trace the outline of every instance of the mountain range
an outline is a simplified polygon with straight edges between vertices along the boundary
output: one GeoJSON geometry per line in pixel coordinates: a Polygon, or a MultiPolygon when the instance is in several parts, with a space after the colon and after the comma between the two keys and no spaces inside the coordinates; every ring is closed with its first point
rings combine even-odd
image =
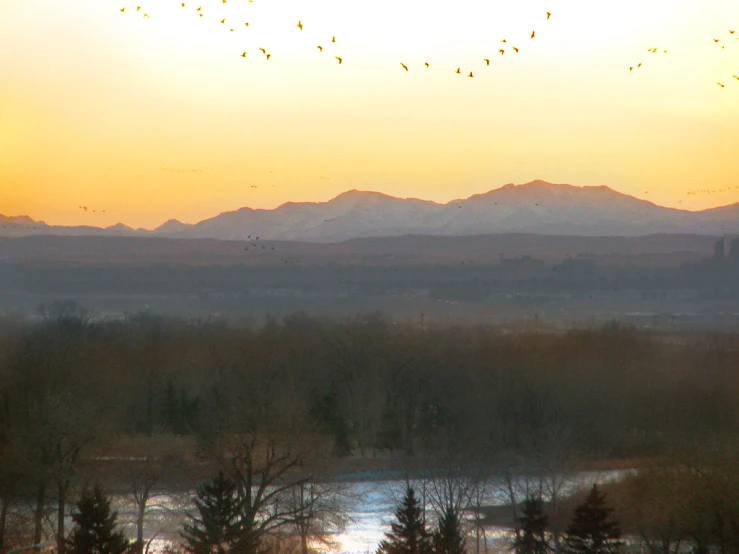
{"type": "Polygon", "coordinates": [[[519,185],[509,184],[489,192],[442,204],[418,199],[402,199],[375,192],[348,191],[327,202],[309,203],[286,203],[272,210],[245,208],[223,213],[195,224],[187,224],[171,219],[155,230],[135,229],[119,224],[105,228],[89,226],[53,226],[26,216],[8,217],[0,215],[0,236],[54,235],[69,236],[139,236],[233,240],[253,239],[314,242],[336,242],[363,237],[392,237],[406,235],[459,236],[513,233],[583,236],[643,236],[657,233],[719,235],[739,232],[739,203],[696,212],[667,208],[617,192],[606,186],[576,186],[537,181],[519,185]]]}

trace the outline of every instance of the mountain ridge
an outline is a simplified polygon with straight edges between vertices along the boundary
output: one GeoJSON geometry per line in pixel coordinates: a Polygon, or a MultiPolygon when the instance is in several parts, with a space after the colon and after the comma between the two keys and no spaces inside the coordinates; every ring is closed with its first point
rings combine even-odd
{"type": "Polygon", "coordinates": [[[237,208],[189,225],[172,218],[154,230],[134,229],[121,223],[103,229],[89,226],[51,226],[26,216],[0,217],[0,236],[57,235],[145,236],[175,238],[205,238],[223,240],[245,240],[259,235],[262,239],[313,242],[335,242],[368,237],[394,237],[403,235],[460,236],[511,233],[528,233],[550,235],[612,236],[642,236],[657,233],[681,233],[711,235],[739,232],[739,203],[694,212],[662,206],[618,192],[605,185],[585,186],[551,183],[539,179],[523,184],[508,183],[499,188],[442,204],[416,198],[397,198],[380,192],[348,190],[325,202],[286,202],[273,209],[237,208]]]}

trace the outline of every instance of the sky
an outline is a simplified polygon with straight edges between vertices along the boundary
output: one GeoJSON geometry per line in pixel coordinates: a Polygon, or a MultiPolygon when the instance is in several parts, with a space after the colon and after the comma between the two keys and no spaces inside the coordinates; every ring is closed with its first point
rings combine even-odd
{"type": "Polygon", "coordinates": [[[518,0],[514,1],[326,0],[185,0],[185,7],[172,0],[0,0],[0,215],[27,215],[50,224],[108,226],[118,222],[151,229],[172,218],[191,223],[240,207],[273,208],[287,201],[325,201],[351,188],[444,202],[535,179],[582,186],[601,185],[662,205],[694,210],[739,202],[739,78],[739,20],[739,3],[734,0],[518,0]]]}

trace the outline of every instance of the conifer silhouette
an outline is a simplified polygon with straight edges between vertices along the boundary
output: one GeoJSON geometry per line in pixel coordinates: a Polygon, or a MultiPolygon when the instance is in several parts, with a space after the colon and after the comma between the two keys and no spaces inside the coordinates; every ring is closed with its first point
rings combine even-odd
{"type": "Polygon", "coordinates": [[[120,531],[116,531],[117,512],[111,512],[109,500],[100,486],[96,484],[91,491],[86,489],[82,494],[73,511],[72,516],[75,525],[67,542],[66,554],[122,554],[128,550],[129,542],[120,531]]]}
{"type": "Polygon", "coordinates": [[[439,521],[438,528],[434,536],[434,550],[435,554],[465,554],[466,540],[462,531],[461,520],[459,515],[451,505],[444,508],[439,521]]]}
{"type": "Polygon", "coordinates": [[[386,533],[387,539],[381,541],[376,554],[429,554],[433,552],[430,535],[426,530],[422,510],[417,501],[413,487],[407,486],[404,498],[397,508],[395,515],[398,523],[391,524],[391,531],[386,533]]]}
{"type": "Polygon", "coordinates": [[[623,542],[619,540],[621,536],[621,532],[618,522],[609,519],[613,513],[614,509],[606,505],[606,494],[599,491],[597,485],[593,485],[589,494],[583,503],[576,508],[573,519],[566,531],[565,542],[565,553],[570,554],[613,554],[619,552],[623,542]]]}
{"type": "Polygon", "coordinates": [[[518,522],[520,530],[513,542],[513,549],[516,554],[546,554],[551,551],[546,535],[546,530],[549,523],[548,516],[545,514],[542,500],[537,498],[527,498],[524,502],[522,509],[522,516],[518,518],[518,522]]]}

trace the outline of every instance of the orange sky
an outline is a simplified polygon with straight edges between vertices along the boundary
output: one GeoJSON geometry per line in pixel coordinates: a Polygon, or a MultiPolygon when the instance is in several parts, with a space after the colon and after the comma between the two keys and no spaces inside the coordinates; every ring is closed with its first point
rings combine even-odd
{"type": "Polygon", "coordinates": [[[739,2],[731,0],[627,0],[605,3],[583,0],[459,1],[381,0],[361,4],[342,0],[241,0],[184,2],[165,0],[1,0],[0,17],[0,214],[26,214],[51,224],[127,225],[152,228],[173,217],[189,223],[243,206],[271,208],[287,201],[323,201],[352,188],[444,201],[535,179],[579,185],[608,185],[617,190],[664,205],[696,209],[739,202],[739,80],[731,76],[739,74],[739,2]],[[669,51],[654,56],[645,51],[652,46],[669,51]],[[83,213],[79,204],[107,213],[83,213]],[[257,48],[263,47],[273,55],[268,62],[257,48]],[[724,192],[687,194],[705,188],[724,192]],[[455,75],[456,67],[475,76],[455,75]]]}

